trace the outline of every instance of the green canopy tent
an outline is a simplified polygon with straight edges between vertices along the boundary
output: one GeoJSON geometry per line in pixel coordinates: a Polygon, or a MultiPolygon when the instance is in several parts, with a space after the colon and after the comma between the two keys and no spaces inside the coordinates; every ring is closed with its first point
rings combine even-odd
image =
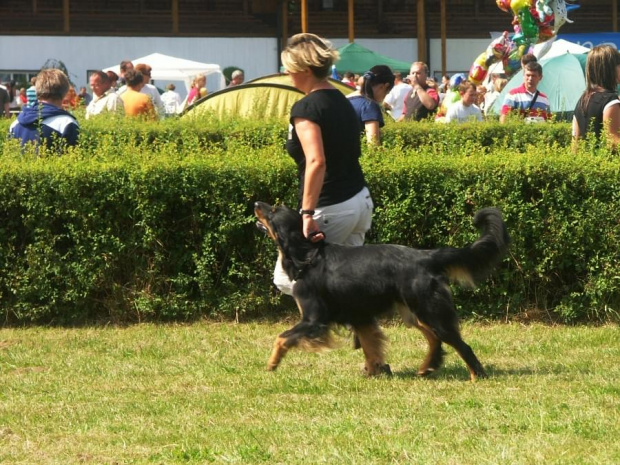
{"type": "MultiPolygon", "coordinates": [[[[547,59],[541,59],[540,63],[543,69],[543,77],[537,89],[548,96],[551,111],[561,119],[571,118],[577,103],[585,88],[585,64],[587,54],[573,54],[568,53],[547,59]]],[[[521,70],[511,78],[493,105],[493,112],[499,114],[506,94],[511,90],[523,84],[523,71],[521,70]]]]}
{"type": "Polygon", "coordinates": [[[394,59],[378,53],[353,42],[338,49],[340,55],[340,59],[336,64],[336,70],[341,74],[348,71],[359,74],[363,74],[375,65],[385,65],[389,67],[394,71],[399,71],[408,75],[411,63],[394,59]]]}

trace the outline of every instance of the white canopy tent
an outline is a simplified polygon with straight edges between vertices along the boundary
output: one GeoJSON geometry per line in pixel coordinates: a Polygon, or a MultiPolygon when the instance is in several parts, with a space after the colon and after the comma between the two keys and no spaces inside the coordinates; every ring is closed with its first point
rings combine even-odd
{"type": "MultiPolygon", "coordinates": [[[[212,75],[219,75],[219,89],[212,89],[216,91],[225,87],[225,80],[219,65],[213,64],[207,64],[195,61],[170,56],[158,53],[153,53],[149,55],[131,60],[134,65],[141,63],[149,65],[152,69],[151,77],[153,80],[174,81],[183,81],[188,92],[190,88],[192,79],[197,75],[202,74],[207,76],[212,75]]],[[[104,68],[104,72],[110,70],[120,75],[120,65],[104,68]]]]}

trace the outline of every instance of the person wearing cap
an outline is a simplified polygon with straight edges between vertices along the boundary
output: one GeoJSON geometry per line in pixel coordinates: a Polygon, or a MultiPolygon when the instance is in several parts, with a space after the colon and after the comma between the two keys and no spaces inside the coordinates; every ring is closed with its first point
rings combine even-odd
{"type": "Polygon", "coordinates": [[[242,84],[244,81],[244,75],[243,71],[239,70],[235,70],[232,74],[231,76],[231,80],[228,86],[229,87],[233,87],[242,84]]]}

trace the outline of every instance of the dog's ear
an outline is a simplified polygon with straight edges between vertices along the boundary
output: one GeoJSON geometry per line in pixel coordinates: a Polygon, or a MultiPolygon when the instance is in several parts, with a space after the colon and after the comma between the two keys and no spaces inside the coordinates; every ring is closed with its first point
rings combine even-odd
{"type": "Polygon", "coordinates": [[[273,223],[279,246],[285,254],[294,250],[302,248],[306,239],[303,235],[301,221],[297,222],[289,218],[284,221],[280,218],[273,223]]]}
{"type": "Polygon", "coordinates": [[[272,219],[272,223],[277,239],[277,243],[285,258],[290,259],[295,268],[298,269],[306,265],[309,258],[316,246],[308,239],[304,236],[302,231],[303,225],[301,217],[298,212],[288,208],[283,207],[276,212],[272,219]]]}

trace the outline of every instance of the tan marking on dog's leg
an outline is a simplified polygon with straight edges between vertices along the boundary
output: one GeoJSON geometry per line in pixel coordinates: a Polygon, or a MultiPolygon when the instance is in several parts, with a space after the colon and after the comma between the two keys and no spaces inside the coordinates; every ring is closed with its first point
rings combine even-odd
{"type": "Polygon", "coordinates": [[[294,299],[295,301],[299,312],[301,317],[303,318],[303,309],[299,302],[295,297],[294,299]]]}
{"type": "Polygon", "coordinates": [[[276,370],[282,359],[290,349],[286,347],[286,339],[281,337],[277,337],[271,355],[269,359],[267,367],[268,371],[272,371],[276,370]]]}
{"type": "Polygon", "coordinates": [[[366,359],[365,366],[367,375],[372,376],[378,375],[384,373],[391,373],[388,365],[385,364],[384,350],[386,338],[377,324],[372,324],[365,326],[358,326],[354,327],[355,332],[358,337],[366,359]]]}
{"type": "Polygon", "coordinates": [[[404,304],[398,303],[396,307],[406,327],[410,328],[411,327],[417,326],[417,318],[414,313],[410,310],[408,306],[404,304]]]}
{"type": "Polygon", "coordinates": [[[425,376],[435,371],[439,366],[434,366],[436,363],[435,357],[437,356],[437,351],[440,350],[441,341],[434,333],[431,328],[417,320],[415,325],[422,333],[427,340],[429,347],[426,357],[418,371],[418,375],[425,376]]]}

